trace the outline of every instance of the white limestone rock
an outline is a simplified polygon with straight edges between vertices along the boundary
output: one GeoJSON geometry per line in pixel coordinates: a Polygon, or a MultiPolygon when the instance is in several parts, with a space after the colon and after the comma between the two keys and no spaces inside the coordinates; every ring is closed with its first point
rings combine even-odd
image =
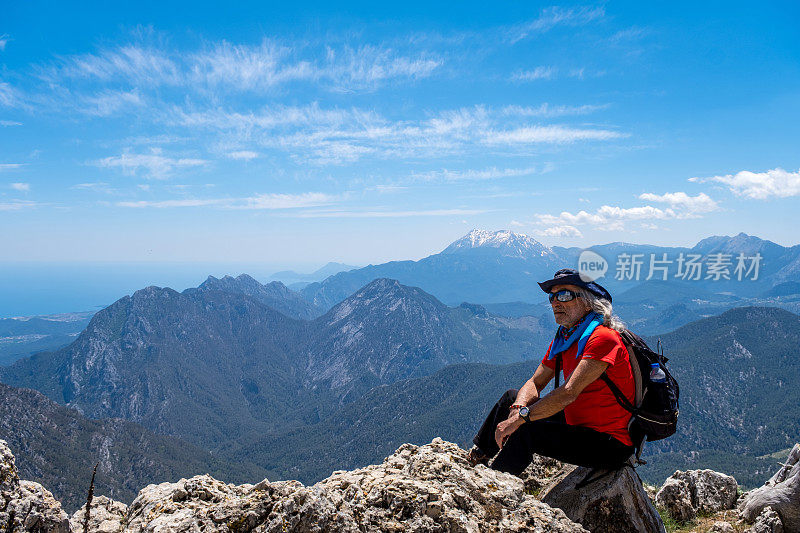
{"type": "Polygon", "coordinates": [[[723,521],[716,521],[709,530],[709,533],[735,533],[735,529],[731,523],[723,521]]]}
{"type": "Polygon", "coordinates": [[[668,479],[676,479],[684,481],[688,488],[692,506],[697,512],[711,513],[735,508],[738,495],[738,482],[731,476],[707,469],[701,470],[677,471],[668,479]]]}
{"type": "MultiPolygon", "coordinates": [[[[128,508],[124,503],[116,501],[101,495],[93,498],[90,510],[88,528],[88,533],[120,533],[124,530],[124,525],[128,508]]],[[[73,533],[82,533],[84,530],[84,525],[86,518],[86,504],[74,513],[70,519],[70,528],[73,533]]]]}
{"type": "Polygon", "coordinates": [[[784,531],[789,531],[784,528],[779,514],[769,506],[766,506],[761,512],[756,519],[754,525],[749,529],[749,533],[784,533],[784,531]]]}
{"type": "Polygon", "coordinates": [[[0,440],[0,531],[7,533],[20,533],[24,531],[34,531],[42,533],[69,533],[69,521],[59,502],[55,499],[51,493],[39,484],[31,481],[20,480],[13,456],[5,441],[0,440]]]}
{"type": "Polygon", "coordinates": [[[692,503],[690,490],[688,484],[683,480],[669,477],[656,495],[656,505],[667,510],[669,516],[678,521],[684,522],[696,518],[696,511],[692,503]]]}
{"type": "Polygon", "coordinates": [[[351,471],[334,472],[330,477],[308,488],[295,481],[271,482],[265,480],[256,485],[227,485],[207,476],[197,476],[188,480],[149,486],[143,490],[129,508],[126,533],[188,531],[324,532],[408,531],[451,532],[586,532],[583,528],[568,519],[562,511],[550,507],[524,492],[523,482],[519,478],[480,466],[473,468],[468,465],[465,452],[455,445],[437,438],[426,446],[403,445],[382,463],[351,471]]]}

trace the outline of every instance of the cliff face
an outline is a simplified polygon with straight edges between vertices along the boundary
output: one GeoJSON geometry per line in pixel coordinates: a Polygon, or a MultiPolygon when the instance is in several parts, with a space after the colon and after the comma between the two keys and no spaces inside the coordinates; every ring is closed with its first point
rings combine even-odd
{"type": "MultiPolygon", "coordinates": [[[[552,508],[526,493],[522,479],[480,466],[474,469],[467,464],[465,452],[454,444],[437,439],[425,446],[403,445],[382,463],[351,471],[339,471],[309,488],[296,481],[262,481],[255,485],[227,485],[206,475],[145,487],[128,508],[103,497],[97,498],[89,521],[90,531],[109,533],[159,531],[282,532],[286,531],[311,532],[422,531],[503,532],[584,533],[585,529],[567,518],[563,511],[552,508]]],[[[14,516],[0,512],[0,530],[11,532],[33,530],[18,518],[35,510],[40,531],[68,532],[70,527],[60,505],[39,485],[39,498],[22,495],[17,472],[10,452],[4,442],[0,441],[2,484],[1,504],[16,511],[14,516]]],[[[82,531],[85,509],[80,509],[72,518],[72,532],[82,531]]]]}

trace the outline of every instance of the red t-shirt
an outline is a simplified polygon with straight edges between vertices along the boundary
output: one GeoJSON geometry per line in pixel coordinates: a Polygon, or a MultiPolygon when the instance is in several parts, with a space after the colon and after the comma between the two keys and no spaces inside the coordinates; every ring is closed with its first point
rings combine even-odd
{"type": "MultiPolygon", "coordinates": [[[[631,414],[619,404],[610,389],[601,379],[597,379],[586,387],[571,404],[564,409],[567,424],[587,427],[597,431],[610,434],[626,445],[633,446],[627,428],[631,414]]],[[[592,359],[608,363],[607,373],[611,380],[632,403],[634,401],[635,387],[627,350],[624,346],[618,333],[600,324],[592,333],[586,343],[582,359],[592,359]]],[[[576,357],[578,342],[574,342],[561,356],[564,376],[567,381],[579,362],[576,357]]],[[[555,370],[555,358],[548,360],[550,347],[541,363],[551,369],[555,370]]]]}

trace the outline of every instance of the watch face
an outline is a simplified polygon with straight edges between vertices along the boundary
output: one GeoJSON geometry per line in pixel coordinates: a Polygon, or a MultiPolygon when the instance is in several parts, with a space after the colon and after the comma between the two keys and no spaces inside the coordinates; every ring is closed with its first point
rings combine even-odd
{"type": "Polygon", "coordinates": [[[529,408],[527,407],[521,407],[519,410],[519,414],[523,419],[527,419],[527,418],[529,414],[529,408]]]}

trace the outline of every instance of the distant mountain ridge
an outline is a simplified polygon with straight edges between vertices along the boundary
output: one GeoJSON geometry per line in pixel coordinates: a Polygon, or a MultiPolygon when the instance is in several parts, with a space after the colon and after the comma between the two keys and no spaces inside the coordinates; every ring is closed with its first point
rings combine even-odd
{"type": "Polygon", "coordinates": [[[68,510],[73,511],[86,501],[86,492],[94,464],[99,461],[95,490],[101,494],[112,495],[121,500],[130,501],[142,485],[167,481],[194,474],[198,471],[217,472],[224,480],[242,482],[263,477],[264,469],[243,461],[231,463],[214,457],[208,452],[184,441],[155,434],[136,424],[119,419],[91,420],[85,418],[76,411],[57,404],[36,391],[15,388],[0,383],[0,438],[22,452],[17,454],[17,466],[22,474],[47,484],[68,510]]]}
{"type": "Polygon", "coordinates": [[[375,280],[333,310],[313,321],[293,320],[240,290],[240,282],[212,280],[206,289],[188,289],[181,294],[169,288],[147,287],[97,313],[76,342],[58,352],[38,354],[0,370],[0,379],[10,385],[31,387],[94,418],[119,417],[134,421],[160,433],[177,436],[207,448],[234,440],[248,432],[264,433],[307,415],[321,416],[335,405],[376,385],[387,384],[406,377],[434,372],[453,362],[470,361],[512,362],[531,357],[545,347],[551,333],[534,319],[503,319],[464,308],[449,308],[423,291],[388,280],[375,280]],[[304,396],[303,405],[297,405],[297,397],[304,396]],[[230,293],[218,288],[232,287],[230,293]]]}
{"type": "MultiPolygon", "coordinates": [[[[615,305],[621,306],[644,333],[654,333],[682,325],[694,318],[718,314],[731,307],[743,305],[776,305],[795,311],[800,310],[800,301],[775,300],[767,291],[775,285],[789,281],[800,281],[800,246],[786,247],[741,233],[732,237],[708,237],[691,248],[656,246],[618,242],[589,248],[609,261],[608,272],[600,281],[615,296],[615,305]],[[650,285],[661,282],[659,271],[650,281],[649,258],[661,259],[666,255],[671,269],[664,283],[669,287],[663,294],[695,292],[706,296],[665,304],[657,297],[644,303],[628,302],[625,293],[640,284],[648,292],[654,292],[650,285]],[[727,278],[713,279],[704,271],[698,280],[677,278],[679,257],[701,256],[706,263],[712,259],[712,254],[722,254],[729,262],[727,278]],[[635,277],[618,279],[618,261],[622,254],[637,255],[640,264],[635,277]],[[756,280],[754,270],[740,280],[736,279],[737,258],[740,253],[748,257],[761,256],[756,280]],[[667,310],[674,305],[684,306],[688,312],[686,320],[682,322],[675,309],[667,310]],[[659,316],[668,313],[671,318],[662,322],[659,316]],[[735,301],[730,298],[731,293],[739,297],[735,301]]],[[[329,309],[370,281],[380,278],[396,279],[407,285],[418,286],[446,304],[453,306],[465,301],[483,304],[506,304],[512,302],[547,304],[536,282],[550,278],[557,268],[577,268],[578,258],[583,249],[545,246],[529,236],[504,230],[493,232],[475,229],[452,243],[441,252],[416,261],[395,261],[340,273],[301,289],[301,295],[322,309],[329,309]]],[[[545,304],[540,312],[548,312],[545,304]]]]}
{"type": "Polygon", "coordinates": [[[220,279],[211,276],[195,290],[200,291],[210,291],[214,290],[232,293],[238,293],[250,296],[267,306],[291,318],[306,320],[310,320],[322,314],[323,311],[307,301],[298,293],[288,288],[278,280],[263,285],[247,274],[242,274],[234,278],[228,275],[220,279]]]}

